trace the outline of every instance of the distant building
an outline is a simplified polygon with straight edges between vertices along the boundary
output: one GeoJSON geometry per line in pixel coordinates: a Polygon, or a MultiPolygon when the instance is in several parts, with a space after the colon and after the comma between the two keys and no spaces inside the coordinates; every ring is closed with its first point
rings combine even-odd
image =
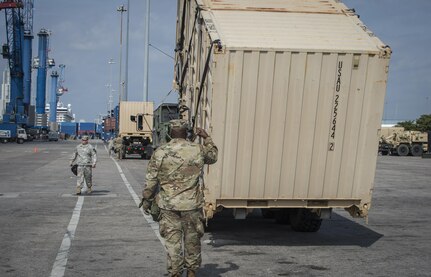
{"type": "MultiPolygon", "coordinates": [[[[75,120],[75,116],[72,112],[71,104],[67,104],[65,107],[63,103],[59,101],[57,104],[57,115],[56,117],[57,123],[68,122],[74,122],[75,120]]],[[[45,112],[48,116],[50,111],[50,106],[47,102],[45,108],[45,112]]]]}
{"type": "Polygon", "coordinates": [[[3,115],[6,110],[6,106],[10,101],[10,76],[9,72],[10,72],[8,68],[6,68],[3,72],[3,79],[1,87],[0,100],[0,121],[2,120],[3,115]]]}

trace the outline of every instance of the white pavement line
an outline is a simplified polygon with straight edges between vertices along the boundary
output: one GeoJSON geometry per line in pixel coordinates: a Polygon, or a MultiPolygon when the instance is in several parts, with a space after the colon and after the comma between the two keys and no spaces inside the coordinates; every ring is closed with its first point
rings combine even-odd
{"type": "MultiPolygon", "coordinates": [[[[139,206],[140,202],[139,198],[130,184],[127,179],[120,166],[117,162],[113,157],[110,157],[116,165],[122,179],[124,183],[136,204],[136,206],[139,206]]],[[[159,232],[159,226],[157,222],[153,221],[151,216],[147,215],[144,213],[142,208],[141,207],[140,211],[147,222],[153,230],[156,235],[164,247],[165,243],[159,232]]],[[[106,151],[108,151],[108,150],[105,144],[104,146],[106,151]]]]}
{"type": "Polygon", "coordinates": [[[59,250],[51,272],[51,277],[63,277],[64,275],[68,258],[68,254],[71,246],[71,243],[74,238],[76,229],[79,221],[80,215],[84,200],[84,196],[79,196],[71,219],[68,227],[59,250]]]}

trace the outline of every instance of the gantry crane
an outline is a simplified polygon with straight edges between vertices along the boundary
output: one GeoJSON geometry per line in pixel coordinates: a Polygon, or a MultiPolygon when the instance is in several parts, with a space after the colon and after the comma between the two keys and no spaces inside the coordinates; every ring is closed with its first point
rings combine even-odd
{"type": "Polygon", "coordinates": [[[33,0],[23,0],[24,5],[22,11],[22,17],[24,26],[23,51],[23,70],[24,74],[23,93],[23,102],[25,107],[27,111],[31,101],[31,88],[32,76],[31,72],[32,68],[32,42],[34,37],[33,34],[33,0]]]}
{"type": "Polygon", "coordinates": [[[0,10],[5,10],[6,22],[6,31],[7,43],[2,46],[2,57],[8,59],[10,74],[10,78],[11,82],[10,87],[10,102],[7,104],[5,113],[3,116],[3,123],[27,124],[27,117],[24,110],[23,99],[24,98],[23,91],[23,75],[22,44],[23,40],[24,26],[22,18],[21,10],[23,7],[23,2],[19,0],[5,0],[0,3],[0,10]]]}

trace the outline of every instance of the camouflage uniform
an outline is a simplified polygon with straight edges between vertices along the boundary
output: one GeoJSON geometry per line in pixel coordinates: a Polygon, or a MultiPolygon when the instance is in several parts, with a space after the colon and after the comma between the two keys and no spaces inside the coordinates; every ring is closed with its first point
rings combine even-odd
{"type": "Polygon", "coordinates": [[[80,144],[76,147],[71,164],[78,164],[77,177],[76,193],[80,193],[84,182],[84,178],[87,185],[88,191],[91,192],[92,184],[92,167],[96,165],[97,159],[97,154],[95,149],[92,145],[88,144],[84,145],[85,144],[80,144]]]}
{"type": "Polygon", "coordinates": [[[204,164],[216,163],[218,151],[211,138],[207,137],[204,141],[204,145],[191,142],[181,138],[175,138],[158,148],[154,153],[149,162],[146,178],[146,186],[143,192],[143,198],[149,200],[159,190],[155,200],[161,210],[159,226],[160,234],[164,238],[167,252],[168,272],[171,276],[178,276],[186,268],[195,272],[201,265],[201,244],[200,240],[204,233],[202,218],[202,208],[204,204],[204,199],[199,180],[202,173],[204,164]]]}
{"type": "Polygon", "coordinates": [[[120,137],[118,137],[113,140],[114,147],[114,151],[115,153],[119,153],[121,154],[120,152],[123,147],[122,141],[124,140],[120,137]]]}
{"type": "Polygon", "coordinates": [[[114,142],[113,138],[110,138],[108,144],[108,152],[110,157],[112,153],[112,151],[114,148],[114,142]]]}

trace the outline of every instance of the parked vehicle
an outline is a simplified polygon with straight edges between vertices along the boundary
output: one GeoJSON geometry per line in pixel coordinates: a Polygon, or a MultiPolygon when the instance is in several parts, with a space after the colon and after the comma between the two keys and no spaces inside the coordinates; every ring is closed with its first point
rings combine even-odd
{"type": "Polygon", "coordinates": [[[50,131],[48,134],[48,141],[58,141],[59,137],[59,133],[55,131],[50,131]]]}
{"type": "Polygon", "coordinates": [[[153,123],[153,102],[131,102],[123,101],[120,103],[119,120],[119,131],[117,139],[115,140],[116,144],[114,148],[117,154],[119,159],[123,159],[127,157],[126,155],[138,155],[143,159],[149,159],[154,151],[151,143],[151,139],[153,123]]]}
{"type": "Polygon", "coordinates": [[[154,128],[153,133],[153,145],[154,149],[167,142],[167,136],[169,121],[174,119],[178,119],[179,117],[178,104],[172,103],[162,103],[154,112],[154,117],[153,124],[154,128]]]}
{"type": "Polygon", "coordinates": [[[428,132],[410,131],[406,131],[401,127],[394,127],[392,128],[382,128],[382,135],[380,139],[379,146],[379,151],[384,155],[391,154],[401,156],[405,156],[409,155],[416,156],[422,156],[422,154],[428,150],[428,132]]]}
{"type": "Polygon", "coordinates": [[[19,127],[19,125],[11,123],[2,123],[4,124],[0,124],[0,141],[3,143],[12,142],[16,142],[20,144],[25,143],[23,142],[28,141],[28,137],[26,132],[24,128],[19,127]]]}
{"type": "Polygon", "coordinates": [[[188,119],[193,125],[208,130],[219,150],[218,162],[206,168],[204,178],[205,216],[210,219],[220,208],[232,208],[236,218],[245,218],[249,210],[257,208],[273,212],[279,222],[290,223],[294,230],[311,232],[319,230],[321,219],[330,216],[332,208],[344,208],[354,217],[366,217],[371,206],[380,126],[382,117],[391,49],[377,38],[359,19],[355,12],[336,0],[308,0],[306,6],[302,0],[283,1],[242,1],[178,0],[175,80],[180,96],[179,108],[182,118],[188,119]]]}

